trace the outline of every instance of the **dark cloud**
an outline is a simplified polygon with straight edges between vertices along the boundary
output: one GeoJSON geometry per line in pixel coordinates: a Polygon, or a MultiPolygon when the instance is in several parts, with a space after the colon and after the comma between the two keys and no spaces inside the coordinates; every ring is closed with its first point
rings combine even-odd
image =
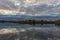
{"type": "Polygon", "coordinates": [[[51,4],[53,5],[45,4],[40,4],[38,5],[39,4],[31,6],[25,7],[23,7],[22,10],[24,10],[26,13],[27,14],[37,15],[35,14],[40,15],[54,15],[52,16],[56,15],[54,16],[59,15],[60,15],[60,3],[59,5],[51,4]],[[55,6],[54,7],[54,5],[55,5],[55,6]]]}

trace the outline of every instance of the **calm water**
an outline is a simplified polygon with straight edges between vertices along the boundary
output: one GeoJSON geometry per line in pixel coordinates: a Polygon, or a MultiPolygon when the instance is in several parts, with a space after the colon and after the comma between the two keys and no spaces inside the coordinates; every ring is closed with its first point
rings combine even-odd
{"type": "MultiPolygon", "coordinates": [[[[6,33],[10,32],[14,32],[15,35],[15,32],[18,32],[18,35],[17,36],[12,34],[7,35],[6,38],[9,40],[23,40],[23,39],[26,40],[60,40],[60,26],[58,24],[57,26],[53,24],[45,24],[41,25],[41,24],[32,25],[26,24],[22,24],[10,23],[0,23],[0,28],[3,28],[1,29],[0,30],[0,34],[3,33],[7,32],[6,33]],[[24,38],[25,38],[26,39],[24,39],[24,38]]],[[[4,37],[5,39],[4,35],[0,35],[0,40],[5,40],[4,37]],[[4,38],[1,38],[2,37],[4,38]]]]}
{"type": "Polygon", "coordinates": [[[31,25],[27,24],[23,24],[11,23],[0,23],[0,28],[24,28],[35,27],[40,27],[44,28],[47,27],[49,28],[54,27],[60,27],[53,24],[46,24],[40,25],[42,24],[31,25]]]}

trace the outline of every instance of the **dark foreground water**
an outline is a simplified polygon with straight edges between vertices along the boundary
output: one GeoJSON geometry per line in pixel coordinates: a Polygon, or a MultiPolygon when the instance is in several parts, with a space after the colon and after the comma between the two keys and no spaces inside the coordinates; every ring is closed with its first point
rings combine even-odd
{"type": "Polygon", "coordinates": [[[0,40],[60,40],[60,26],[58,25],[50,24],[46,24],[40,25],[42,24],[31,25],[27,24],[23,24],[9,23],[0,23],[0,40]]]}

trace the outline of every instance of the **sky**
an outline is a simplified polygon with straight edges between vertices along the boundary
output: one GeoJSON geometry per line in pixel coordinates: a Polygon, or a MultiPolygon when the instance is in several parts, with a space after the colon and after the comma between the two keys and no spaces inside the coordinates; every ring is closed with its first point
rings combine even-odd
{"type": "Polygon", "coordinates": [[[60,0],[0,0],[0,15],[23,15],[36,16],[42,16],[46,15],[51,16],[56,16],[60,15],[60,0]]]}

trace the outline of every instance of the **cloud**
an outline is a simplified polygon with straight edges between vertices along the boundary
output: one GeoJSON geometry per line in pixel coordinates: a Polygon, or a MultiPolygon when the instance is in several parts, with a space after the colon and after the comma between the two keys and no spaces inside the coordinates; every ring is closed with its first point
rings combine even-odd
{"type": "MultiPolygon", "coordinates": [[[[16,1],[12,0],[7,0],[3,1],[5,0],[0,0],[0,9],[9,10],[14,10],[19,9],[17,11],[20,13],[16,13],[16,15],[20,15],[18,14],[23,15],[36,16],[49,15],[49,16],[54,15],[52,16],[60,15],[60,2],[59,4],[60,1],[58,0],[59,1],[46,0],[36,0],[34,1],[30,0],[32,1],[24,0],[17,0],[19,1],[15,0],[16,1]],[[4,3],[3,4],[3,2],[4,2],[4,3]],[[19,11],[20,11],[21,12],[19,12],[19,11]]],[[[10,15],[10,14],[9,13],[9,15],[10,15]]]]}
{"type": "Polygon", "coordinates": [[[7,9],[12,10],[16,8],[15,4],[14,6],[14,1],[6,0],[0,0],[0,9],[7,9]]]}
{"type": "Polygon", "coordinates": [[[25,9],[26,14],[29,14],[34,16],[38,16],[47,15],[52,16],[56,16],[60,15],[60,4],[57,5],[57,3],[55,4],[50,4],[52,5],[48,4],[41,4],[37,5],[29,6],[23,9],[24,11],[25,9]]]}
{"type": "Polygon", "coordinates": [[[37,15],[35,14],[39,15],[38,14],[40,15],[47,11],[52,9],[53,7],[54,6],[49,6],[46,4],[38,4],[40,5],[36,5],[25,7],[23,10],[27,13],[25,14],[37,15]]]}

